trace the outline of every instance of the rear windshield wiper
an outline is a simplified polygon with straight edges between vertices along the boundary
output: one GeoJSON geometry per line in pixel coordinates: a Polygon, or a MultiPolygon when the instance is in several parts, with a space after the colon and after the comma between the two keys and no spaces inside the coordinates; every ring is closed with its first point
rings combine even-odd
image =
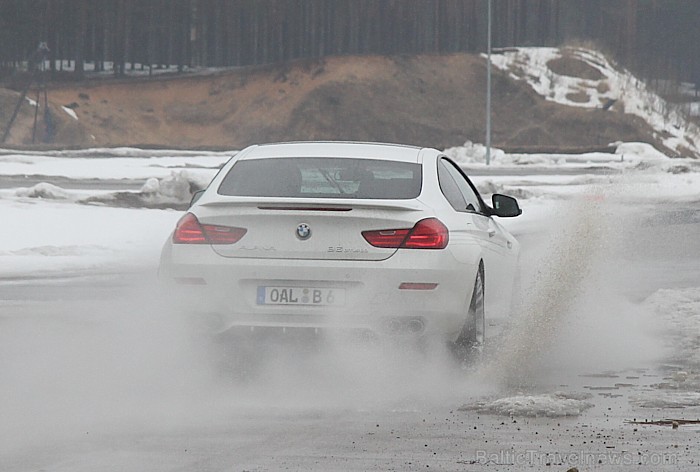
{"type": "Polygon", "coordinates": [[[319,171],[326,180],[342,194],[346,194],[346,193],[341,187],[339,183],[332,178],[327,170],[322,169],[318,168],[319,171]]]}

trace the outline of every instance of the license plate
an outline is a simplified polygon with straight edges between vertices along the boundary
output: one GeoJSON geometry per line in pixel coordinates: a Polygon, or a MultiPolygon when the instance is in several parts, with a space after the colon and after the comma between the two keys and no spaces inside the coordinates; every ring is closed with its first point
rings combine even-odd
{"type": "Polygon", "coordinates": [[[305,305],[320,306],[341,305],[345,305],[345,289],[331,288],[288,287],[272,286],[259,286],[257,290],[257,305],[305,305]]]}

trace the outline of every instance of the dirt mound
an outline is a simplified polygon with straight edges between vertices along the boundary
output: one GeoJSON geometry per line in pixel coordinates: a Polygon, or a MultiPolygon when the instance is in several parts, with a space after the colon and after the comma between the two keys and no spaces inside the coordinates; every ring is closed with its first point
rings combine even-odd
{"type": "MultiPolygon", "coordinates": [[[[485,134],[485,102],[486,64],[482,57],[466,54],[446,55],[336,57],[318,61],[301,61],[290,64],[249,68],[172,78],[99,81],[54,86],[48,93],[63,131],[55,136],[54,145],[129,146],[150,145],[169,147],[237,149],[252,143],[273,141],[327,139],[397,142],[442,148],[461,144],[467,140],[483,143],[485,134]],[[69,104],[78,117],[77,122],[59,108],[69,104]]],[[[641,120],[613,111],[577,109],[545,101],[523,83],[495,70],[493,104],[493,144],[502,148],[599,147],[615,141],[644,141],[656,144],[649,126],[641,120]]],[[[13,129],[10,144],[27,143],[27,117],[13,129]]],[[[569,62],[552,66],[565,67],[572,74],[588,74],[569,62]]]]}
{"type": "MultiPolygon", "coordinates": [[[[67,111],[53,102],[49,102],[49,114],[45,113],[43,106],[39,105],[37,110],[36,94],[32,94],[33,99],[28,97],[23,100],[13,123],[9,128],[9,133],[5,142],[0,145],[14,145],[21,144],[28,145],[35,143],[39,145],[43,143],[55,143],[61,146],[88,146],[92,141],[86,128],[69,115],[67,111]]],[[[16,107],[22,95],[17,92],[0,88],[0,137],[2,137],[10,124],[16,107]]]]}

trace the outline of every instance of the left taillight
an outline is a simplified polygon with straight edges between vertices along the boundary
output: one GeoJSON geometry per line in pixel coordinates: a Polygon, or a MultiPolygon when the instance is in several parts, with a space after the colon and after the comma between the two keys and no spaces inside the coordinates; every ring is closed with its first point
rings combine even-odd
{"type": "Polygon", "coordinates": [[[447,246],[449,239],[449,233],[448,229],[441,221],[436,218],[428,218],[417,222],[411,229],[394,229],[367,231],[362,232],[363,237],[373,246],[383,248],[433,249],[443,249],[447,246]]]}
{"type": "Polygon", "coordinates": [[[178,244],[233,244],[240,240],[246,234],[247,229],[243,228],[215,225],[201,224],[193,213],[186,213],[178,222],[172,238],[173,243],[178,244]]]}

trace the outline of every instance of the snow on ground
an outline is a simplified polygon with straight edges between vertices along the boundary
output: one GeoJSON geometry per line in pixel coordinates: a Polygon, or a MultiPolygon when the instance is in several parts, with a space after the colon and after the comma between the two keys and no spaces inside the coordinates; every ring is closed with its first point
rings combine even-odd
{"type": "Polygon", "coordinates": [[[42,181],[32,186],[0,189],[0,212],[7,224],[6,230],[0,233],[0,278],[68,271],[107,271],[126,266],[143,265],[157,266],[160,247],[182,213],[173,209],[186,207],[193,191],[205,187],[221,166],[234,153],[167,150],[146,150],[131,148],[36,152],[0,150],[0,176],[16,177],[31,176],[42,181]],[[141,190],[115,191],[82,188],[80,180],[102,180],[124,179],[125,186],[141,183],[141,190]],[[56,184],[58,177],[66,188],[56,184]]]}
{"type": "MultiPolygon", "coordinates": [[[[611,148],[615,151],[610,153],[596,152],[577,154],[507,154],[497,148],[491,148],[491,161],[489,165],[500,168],[520,168],[526,166],[533,166],[549,168],[583,169],[594,166],[600,166],[614,170],[622,170],[631,168],[642,163],[698,162],[692,159],[675,159],[671,161],[663,154],[647,143],[620,143],[611,143],[611,148]]],[[[469,167],[486,168],[485,158],[486,148],[483,144],[468,142],[461,146],[446,149],[445,153],[461,165],[469,167]]]]}
{"type": "Polygon", "coordinates": [[[159,210],[115,208],[78,204],[66,201],[20,198],[6,198],[0,199],[0,212],[5,222],[5,229],[0,234],[0,279],[22,276],[38,276],[47,273],[84,271],[109,271],[118,268],[141,265],[156,267],[160,248],[182,213],[172,210],[159,210]]]}
{"type": "Polygon", "coordinates": [[[156,151],[138,150],[131,148],[117,148],[111,151],[100,149],[81,151],[67,151],[40,153],[0,151],[0,175],[8,176],[37,175],[78,179],[147,179],[153,177],[167,177],[175,170],[187,169],[189,173],[202,175],[208,178],[234,154],[229,152],[215,153],[206,153],[171,151],[156,151]]]}
{"type": "Polygon", "coordinates": [[[645,408],[674,408],[695,407],[700,406],[700,392],[688,392],[656,391],[658,392],[645,393],[633,396],[630,401],[633,405],[645,408]]]}
{"type": "Polygon", "coordinates": [[[593,396],[589,394],[572,394],[561,392],[556,392],[549,394],[542,394],[528,395],[524,394],[487,401],[477,401],[461,406],[459,410],[468,411],[476,411],[481,413],[511,416],[540,417],[542,416],[549,417],[578,416],[586,410],[594,406],[587,400],[593,396]]]}
{"type": "Polygon", "coordinates": [[[499,54],[492,55],[492,62],[494,66],[508,73],[515,80],[524,80],[539,94],[548,100],[569,106],[592,108],[601,108],[606,105],[620,106],[624,113],[635,115],[645,120],[655,129],[665,146],[680,153],[682,148],[691,149],[696,155],[700,153],[700,128],[687,120],[680,111],[653,92],[644,84],[627,71],[614,65],[602,54],[594,51],[580,48],[531,48],[513,48],[499,54]],[[565,55],[581,61],[600,72],[603,79],[593,80],[557,74],[549,68],[548,63],[565,55]]]}
{"type": "Polygon", "coordinates": [[[46,182],[42,182],[30,188],[20,188],[16,190],[15,194],[17,197],[36,198],[59,200],[70,199],[71,197],[71,193],[58,186],[46,182]]]}
{"type": "Polygon", "coordinates": [[[691,116],[697,117],[700,116],[700,102],[692,102],[694,103],[690,103],[685,106],[686,110],[687,113],[691,116]]]}
{"type": "Polygon", "coordinates": [[[74,110],[68,107],[64,106],[62,106],[63,111],[70,116],[75,120],[79,120],[78,116],[77,115],[74,110]]]}

